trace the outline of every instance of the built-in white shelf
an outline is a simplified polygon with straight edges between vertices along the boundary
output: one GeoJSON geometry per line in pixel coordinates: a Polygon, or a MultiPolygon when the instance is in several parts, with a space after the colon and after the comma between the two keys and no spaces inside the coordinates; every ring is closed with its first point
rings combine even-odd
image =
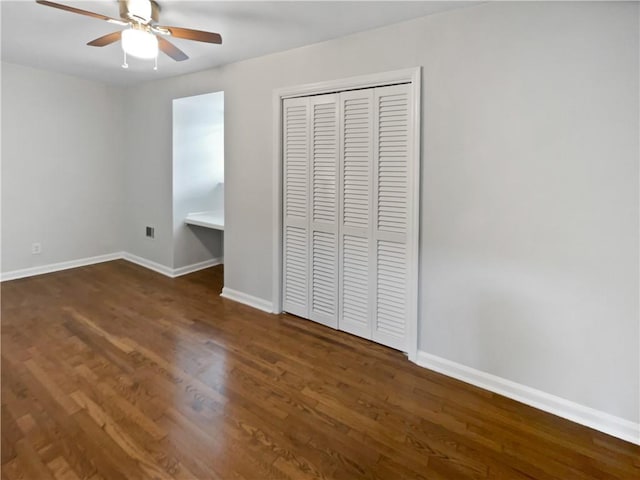
{"type": "Polygon", "coordinates": [[[219,210],[215,211],[210,211],[189,213],[185,219],[186,224],[199,226],[212,229],[220,230],[224,231],[224,212],[219,210]]]}

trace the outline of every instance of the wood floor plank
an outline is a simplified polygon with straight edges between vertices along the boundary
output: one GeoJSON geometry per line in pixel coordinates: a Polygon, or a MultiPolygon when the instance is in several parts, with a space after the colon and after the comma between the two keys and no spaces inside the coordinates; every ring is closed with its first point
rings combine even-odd
{"type": "Polygon", "coordinates": [[[63,457],[57,457],[46,465],[52,472],[55,479],[58,480],[80,480],[76,473],[72,470],[63,457]]]}
{"type": "Polygon", "coordinates": [[[222,265],[172,279],[121,260],[1,284],[2,408],[2,479],[100,480],[158,478],[170,480],[283,479],[423,479],[436,480],[481,479],[523,480],[530,479],[640,479],[640,448],[519,403],[411,364],[401,353],[290,315],[270,315],[220,297],[223,278],[222,265]]]}
{"type": "Polygon", "coordinates": [[[123,451],[110,435],[103,430],[88,413],[84,408],[71,417],[81,433],[75,441],[82,441],[82,447],[87,457],[96,468],[96,473],[105,478],[110,479],[145,478],[144,472],[138,463],[123,451]]]}
{"type": "Polygon", "coordinates": [[[138,429],[144,431],[152,441],[157,441],[166,437],[168,433],[160,427],[140,409],[118,394],[114,389],[104,382],[100,381],[98,377],[89,369],[84,365],[79,365],[75,370],[86,382],[81,383],[86,386],[87,390],[94,392],[100,399],[100,403],[107,408],[107,412],[113,416],[114,414],[123,419],[130,424],[132,429],[138,429]]]}
{"type": "Polygon", "coordinates": [[[6,463],[13,459],[17,456],[16,443],[19,440],[23,437],[23,433],[15,419],[11,415],[7,405],[3,401],[1,407],[1,419],[2,431],[0,436],[1,440],[0,446],[1,458],[2,464],[6,463]]]}
{"type": "MultiPolygon", "coordinates": [[[[52,446],[62,455],[74,470],[85,476],[95,473],[95,469],[87,454],[87,443],[78,441],[80,430],[73,416],[69,416],[65,410],[51,397],[49,391],[28,374],[28,370],[24,368],[21,375],[24,385],[23,395],[25,403],[24,407],[28,409],[36,425],[35,430],[31,430],[26,437],[31,445],[38,450],[52,446]]],[[[21,371],[17,365],[3,362],[3,375],[19,374],[21,371]]]]}
{"type": "Polygon", "coordinates": [[[77,391],[71,394],[71,398],[76,402],[79,407],[85,410],[88,414],[96,423],[127,455],[137,463],[141,470],[145,472],[148,476],[162,480],[170,480],[171,476],[160,468],[154,461],[150,460],[149,455],[125,432],[120,427],[104,410],[81,391],[77,391]]]}
{"type": "Polygon", "coordinates": [[[22,468],[25,478],[39,479],[44,480],[54,480],[52,473],[42,461],[40,457],[26,439],[21,439],[16,442],[15,447],[17,454],[17,459],[19,464],[22,468]]]}

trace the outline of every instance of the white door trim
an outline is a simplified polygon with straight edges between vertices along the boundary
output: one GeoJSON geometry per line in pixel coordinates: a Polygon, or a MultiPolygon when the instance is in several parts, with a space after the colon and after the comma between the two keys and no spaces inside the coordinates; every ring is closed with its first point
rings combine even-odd
{"type": "Polygon", "coordinates": [[[413,208],[409,220],[409,231],[414,232],[408,245],[411,270],[409,315],[408,332],[408,356],[411,361],[416,361],[418,349],[418,312],[419,252],[418,248],[419,220],[419,167],[421,163],[421,67],[406,69],[335,80],[288,87],[274,90],[272,98],[273,108],[273,176],[272,180],[273,224],[272,250],[273,254],[273,310],[277,313],[282,312],[282,255],[282,232],[283,220],[282,215],[283,175],[282,122],[282,99],[363,88],[367,88],[400,83],[410,83],[413,97],[412,113],[414,118],[412,137],[412,153],[414,157],[413,186],[413,208]]]}

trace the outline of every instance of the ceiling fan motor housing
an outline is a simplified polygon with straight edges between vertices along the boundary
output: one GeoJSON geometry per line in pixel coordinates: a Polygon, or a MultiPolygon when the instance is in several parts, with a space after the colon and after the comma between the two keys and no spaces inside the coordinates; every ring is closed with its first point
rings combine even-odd
{"type": "Polygon", "coordinates": [[[144,24],[148,24],[152,21],[156,23],[159,21],[160,6],[154,0],[119,0],[120,17],[126,21],[133,20],[144,24]]]}

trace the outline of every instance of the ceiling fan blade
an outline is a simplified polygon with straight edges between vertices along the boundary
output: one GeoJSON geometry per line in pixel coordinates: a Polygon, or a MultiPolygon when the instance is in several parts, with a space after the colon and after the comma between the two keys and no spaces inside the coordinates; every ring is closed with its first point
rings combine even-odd
{"type": "Polygon", "coordinates": [[[222,40],[221,35],[217,33],[203,31],[184,28],[176,27],[165,26],[161,26],[160,28],[168,30],[173,37],[204,42],[216,44],[221,44],[222,40]]]}
{"type": "Polygon", "coordinates": [[[88,46],[102,47],[113,43],[121,39],[121,31],[117,31],[100,37],[93,40],[87,43],[88,46]]]}
{"type": "Polygon", "coordinates": [[[185,53],[163,37],[158,36],[158,41],[159,49],[164,53],[173,59],[177,61],[181,61],[186,60],[189,58],[185,53]]]}
{"type": "Polygon", "coordinates": [[[56,3],[44,0],[36,0],[36,3],[70,12],[79,14],[95,18],[119,25],[128,25],[128,22],[113,18],[100,14],[56,3]]]}

